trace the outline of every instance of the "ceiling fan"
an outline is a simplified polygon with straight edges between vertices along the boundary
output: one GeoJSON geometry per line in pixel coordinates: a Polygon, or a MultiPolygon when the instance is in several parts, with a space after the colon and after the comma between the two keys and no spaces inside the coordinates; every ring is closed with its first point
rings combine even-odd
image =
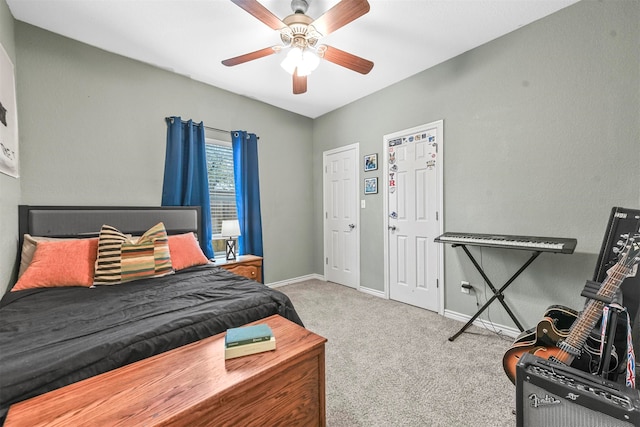
{"type": "Polygon", "coordinates": [[[321,58],[338,65],[366,75],[373,67],[373,62],[333,47],[323,44],[318,44],[319,40],[370,11],[370,6],[367,0],[342,0],[315,20],[305,14],[308,8],[308,0],[291,0],[291,6],[294,13],[281,20],[277,17],[256,0],[230,0],[234,3],[271,28],[279,32],[283,44],[269,47],[222,61],[225,66],[235,66],[253,60],[277,53],[284,49],[290,49],[285,59],[282,63],[283,68],[293,75],[293,94],[301,94],[307,92],[307,77],[318,65],[321,58]]]}

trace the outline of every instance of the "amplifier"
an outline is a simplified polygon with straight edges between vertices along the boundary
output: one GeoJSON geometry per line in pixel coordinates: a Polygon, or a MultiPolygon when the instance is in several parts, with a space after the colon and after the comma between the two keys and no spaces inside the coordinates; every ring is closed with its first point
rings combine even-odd
{"type": "Polygon", "coordinates": [[[640,391],[601,378],[559,363],[540,358],[526,352],[516,366],[516,411],[518,427],[640,427],[640,391]]]}

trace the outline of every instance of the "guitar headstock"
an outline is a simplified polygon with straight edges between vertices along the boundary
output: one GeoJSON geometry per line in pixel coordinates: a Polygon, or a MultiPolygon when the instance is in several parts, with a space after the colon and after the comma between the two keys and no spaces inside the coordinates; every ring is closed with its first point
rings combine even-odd
{"type": "Polygon", "coordinates": [[[623,266],[628,268],[632,267],[640,261],[640,234],[634,234],[633,236],[625,235],[626,239],[628,239],[624,243],[624,249],[620,252],[622,252],[622,257],[619,263],[623,266]]]}

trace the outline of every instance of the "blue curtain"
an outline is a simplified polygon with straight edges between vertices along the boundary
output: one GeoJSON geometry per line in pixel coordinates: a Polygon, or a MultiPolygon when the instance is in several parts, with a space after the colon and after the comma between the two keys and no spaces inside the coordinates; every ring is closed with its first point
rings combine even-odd
{"type": "Polygon", "coordinates": [[[257,139],[256,135],[242,131],[231,131],[234,162],[234,177],[236,192],[236,202],[241,234],[238,240],[239,244],[239,254],[251,254],[263,257],[263,251],[259,184],[257,139]]]}
{"type": "Polygon", "coordinates": [[[203,235],[199,236],[203,251],[208,258],[213,258],[211,216],[206,156],[204,127],[202,122],[196,124],[191,120],[183,122],[180,117],[167,117],[167,141],[162,199],[162,206],[201,206],[201,230],[203,235]]]}

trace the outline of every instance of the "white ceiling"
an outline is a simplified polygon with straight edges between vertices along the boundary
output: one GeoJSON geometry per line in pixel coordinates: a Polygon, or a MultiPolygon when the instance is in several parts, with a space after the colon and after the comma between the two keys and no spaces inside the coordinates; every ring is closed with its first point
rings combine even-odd
{"type": "MultiPolygon", "coordinates": [[[[370,12],[322,39],[321,42],[375,62],[374,69],[367,75],[362,75],[324,60],[308,79],[308,92],[300,95],[292,95],[292,78],[279,65],[284,57],[283,52],[233,67],[221,65],[222,60],[278,44],[281,40],[276,32],[228,0],[6,0],[16,19],[111,52],[151,64],[217,87],[242,95],[312,118],[317,117],[413,75],[555,12],[579,0],[370,0],[370,12]]],[[[290,0],[258,0],[281,20],[291,13],[290,0]]],[[[311,0],[307,14],[315,20],[339,0],[311,0]]]]}

